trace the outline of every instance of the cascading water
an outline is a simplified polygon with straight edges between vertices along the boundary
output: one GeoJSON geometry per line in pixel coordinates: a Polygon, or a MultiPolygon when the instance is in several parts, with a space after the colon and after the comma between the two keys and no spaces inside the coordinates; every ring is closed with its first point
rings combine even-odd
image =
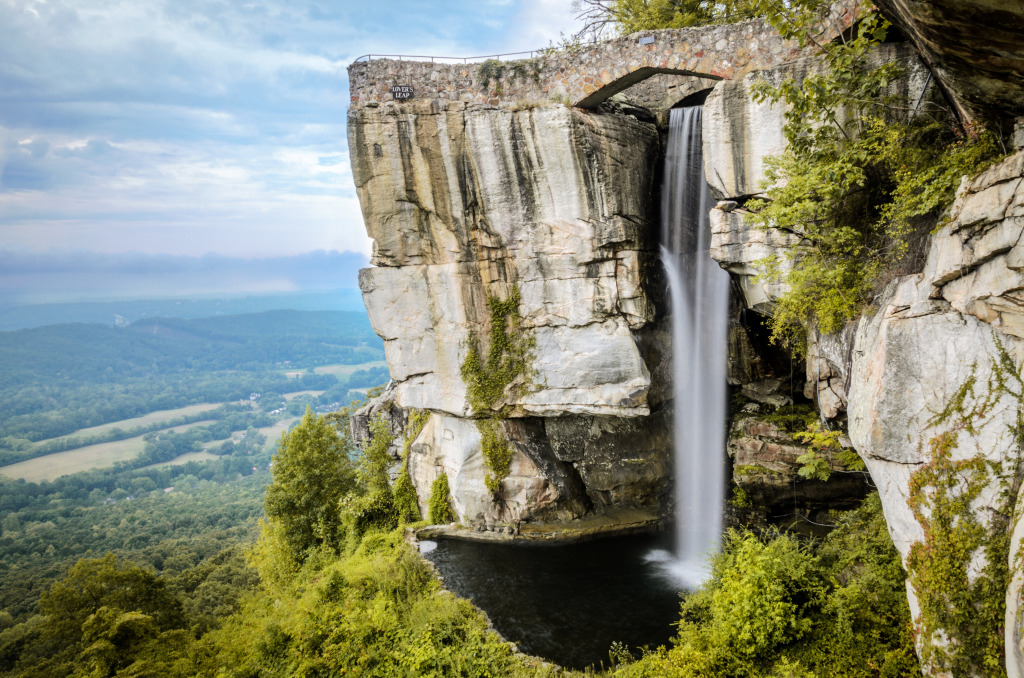
{"type": "Polygon", "coordinates": [[[704,173],[701,143],[702,107],[696,106],[671,110],[662,199],[661,257],[667,274],[671,304],[674,407],[674,433],[677,519],[676,552],[671,559],[662,554],[663,565],[683,586],[696,587],[707,577],[708,557],[716,551],[722,531],[724,488],[725,417],[729,276],[710,256],[710,228],[708,214],[713,204],[704,173]]]}

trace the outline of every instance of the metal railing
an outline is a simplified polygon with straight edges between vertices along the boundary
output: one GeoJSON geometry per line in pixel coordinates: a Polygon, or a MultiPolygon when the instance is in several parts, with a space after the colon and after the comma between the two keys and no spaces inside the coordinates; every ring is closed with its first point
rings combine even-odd
{"type": "Polygon", "coordinates": [[[543,53],[548,50],[539,49],[528,51],[498,54],[477,56],[459,57],[420,55],[376,54],[366,54],[354,59],[353,63],[378,59],[412,60],[447,63],[466,63],[506,57],[528,55],[527,59],[543,53]]]}

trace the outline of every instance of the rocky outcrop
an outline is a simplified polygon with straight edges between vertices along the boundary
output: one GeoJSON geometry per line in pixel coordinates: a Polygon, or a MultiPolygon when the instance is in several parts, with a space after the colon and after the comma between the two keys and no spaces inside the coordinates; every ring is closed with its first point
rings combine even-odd
{"type": "MultiPolygon", "coordinates": [[[[1000,391],[993,378],[997,364],[1005,357],[1018,372],[1024,364],[1020,295],[1024,285],[1018,262],[1024,251],[1018,214],[1024,214],[1024,197],[1016,192],[1024,172],[1024,152],[1019,152],[962,186],[952,213],[952,221],[934,235],[924,273],[895,281],[879,303],[879,312],[859,323],[854,344],[849,416],[851,439],[867,463],[881,492],[891,535],[903,555],[925,535],[907,507],[911,473],[932,461],[927,441],[950,427],[934,416],[950,404],[958,389],[970,379],[979,385],[971,401],[994,397],[993,409],[971,429],[962,431],[951,458],[956,462],[979,456],[1011,472],[1020,465],[1022,452],[1012,433],[1017,423],[1022,402],[1010,392],[1000,391]]],[[[1011,677],[1024,674],[1021,640],[1020,575],[1007,590],[1007,668],[1011,677]]],[[[1005,506],[1002,483],[993,476],[972,505],[972,511],[985,526],[998,516],[1020,516],[1020,507],[1005,506]]],[[[1022,530],[1012,525],[1013,539],[1010,563],[1012,573],[1022,530]]]]}
{"type": "Polygon", "coordinates": [[[650,411],[647,399],[651,378],[632,333],[653,320],[653,308],[642,286],[649,252],[644,241],[650,218],[652,178],[643,168],[659,152],[656,129],[631,117],[589,114],[558,106],[514,112],[486,107],[422,102],[352,110],[349,129],[354,174],[368,232],[374,240],[373,268],[363,270],[359,280],[374,329],[382,336],[392,377],[398,383],[397,404],[468,416],[470,411],[460,370],[471,335],[487,336],[487,297],[505,298],[517,287],[522,299],[519,311],[522,328],[534,338],[531,385],[510,404],[525,413],[547,416],[565,413],[645,415],[650,411]]]}
{"type": "Polygon", "coordinates": [[[1001,2],[988,0],[877,0],[878,8],[905,33],[944,84],[970,110],[1000,116],[1024,116],[1024,49],[1020,37],[1024,32],[1024,7],[1018,2],[1001,2]]]}
{"type": "Polygon", "coordinates": [[[831,529],[834,512],[855,508],[869,491],[863,472],[849,471],[835,459],[828,460],[832,476],[826,481],[802,477],[797,473],[802,464],[796,460],[808,451],[807,447],[794,440],[794,436],[764,412],[772,409],[749,403],[733,420],[729,434],[728,453],[733,464],[733,484],[741,490],[740,501],[733,500],[731,508],[737,521],[747,525],[764,527],[775,525],[787,530],[823,537],[831,529]]]}
{"type": "MultiPolygon", "coordinates": [[[[929,441],[956,424],[935,419],[970,378],[977,386],[973,400],[994,399],[984,419],[960,431],[950,457],[953,463],[979,458],[1010,471],[1010,487],[1016,480],[1012,474],[1022,457],[1013,433],[1022,402],[993,381],[1000,358],[1018,372],[1024,365],[1024,154],[1018,152],[962,186],[947,224],[933,234],[923,273],[896,279],[876,302],[876,309],[836,336],[809,335],[805,393],[825,418],[848,416],[849,435],[880,493],[891,536],[904,558],[926,533],[908,506],[913,474],[933,462],[929,441]]],[[[758,283],[759,260],[772,256],[783,258],[799,242],[787,233],[755,231],[743,218],[742,198],[756,193],[763,178],[763,154],[770,143],[746,143],[761,132],[759,125],[770,126],[763,138],[770,140],[782,124],[781,112],[761,109],[749,99],[749,82],[721,83],[708,99],[713,127],[705,131],[706,171],[722,202],[712,211],[713,257],[740,279],[739,287],[750,307],[770,314],[772,300],[783,290],[758,283]]],[[[798,452],[760,419],[749,417],[735,422],[729,452],[736,460],[735,482],[760,504],[772,505],[774,495],[790,478],[785,469],[798,452]]],[[[1021,612],[1021,588],[1024,578],[1014,565],[1024,537],[1024,527],[1011,521],[1012,545],[1009,561],[1014,578],[1007,589],[1006,632],[1007,670],[1010,676],[1024,676],[1024,617],[1021,612]]],[[[999,532],[1005,521],[1021,515],[1021,508],[1006,505],[1003,480],[992,474],[969,509],[981,524],[999,532]]],[[[985,560],[980,551],[971,554],[970,576],[978,577],[985,560]]],[[[907,584],[912,610],[920,592],[907,584]]]]}
{"type": "Polygon", "coordinates": [[[382,337],[394,386],[389,397],[394,407],[430,410],[430,419],[411,447],[410,468],[422,502],[438,472],[448,473],[458,514],[470,522],[573,517],[610,503],[657,506],[666,484],[664,438],[645,433],[659,424],[664,388],[657,383],[663,359],[652,337],[659,332],[647,287],[654,243],[650,241],[654,187],[649,166],[659,155],[659,135],[654,125],[630,115],[585,112],[557,105],[515,111],[484,105],[415,101],[353,108],[348,122],[353,171],[368,233],[374,238],[373,268],[362,270],[359,281],[374,330],[382,337]],[[461,369],[472,343],[486,354],[490,329],[489,299],[506,299],[518,294],[515,340],[525,340],[527,365],[495,409],[503,411],[502,433],[514,447],[512,466],[496,497],[486,489],[479,431],[472,418],[490,413],[472,411],[461,369]],[[588,430],[568,449],[563,432],[588,430]],[[632,463],[642,450],[645,462],[632,463]]]}

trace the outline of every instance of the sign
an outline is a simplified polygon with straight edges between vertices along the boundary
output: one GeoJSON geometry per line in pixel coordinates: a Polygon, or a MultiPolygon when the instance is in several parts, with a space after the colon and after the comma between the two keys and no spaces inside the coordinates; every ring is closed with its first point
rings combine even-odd
{"type": "Polygon", "coordinates": [[[403,85],[392,85],[390,89],[395,100],[405,100],[412,99],[414,94],[413,86],[403,85]]]}
{"type": "Polygon", "coordinates": [[[653,36],[646,36],[639,38],[638,43],[641,45],[653,44],[655,40],[653,36]]]}

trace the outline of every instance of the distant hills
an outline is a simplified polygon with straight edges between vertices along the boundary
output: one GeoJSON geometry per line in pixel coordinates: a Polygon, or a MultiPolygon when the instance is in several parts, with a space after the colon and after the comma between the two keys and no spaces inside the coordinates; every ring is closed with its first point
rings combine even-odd
{"type": "Polygon", "coordinates": [[[114,325],[116,314],[130,321],[153,316],[193,317],[283,309],[308,310],[362,310],[358,295],[358,270],[369,265],[367,256],[359,252],[315,251],[296,255],[246,259],[211,254],[199,257],[133,253],[104,253],[84,251],[25,252],[0,249],[0,331],[63,322],[98,322],[114,325]],[[114,305],[88,305],[72,308],[68,302],[100,302],[114,305]],[[123,300],[154,299],[144,304],[123,300]]]}
{"type": "Polygon", "coordinates": [[[126,326],[143,319],[158,317],[168,317],[188,319],[255,313],[278,310],[319,311],[348,311],[366,315],[360,291],[354,287],[328,291],[257,294],[233,298],[214,298],[204,297],[188,298],[30,304],[0,307],[0,332],[67,323],[95,323],[113,326],[126,326]]]}

